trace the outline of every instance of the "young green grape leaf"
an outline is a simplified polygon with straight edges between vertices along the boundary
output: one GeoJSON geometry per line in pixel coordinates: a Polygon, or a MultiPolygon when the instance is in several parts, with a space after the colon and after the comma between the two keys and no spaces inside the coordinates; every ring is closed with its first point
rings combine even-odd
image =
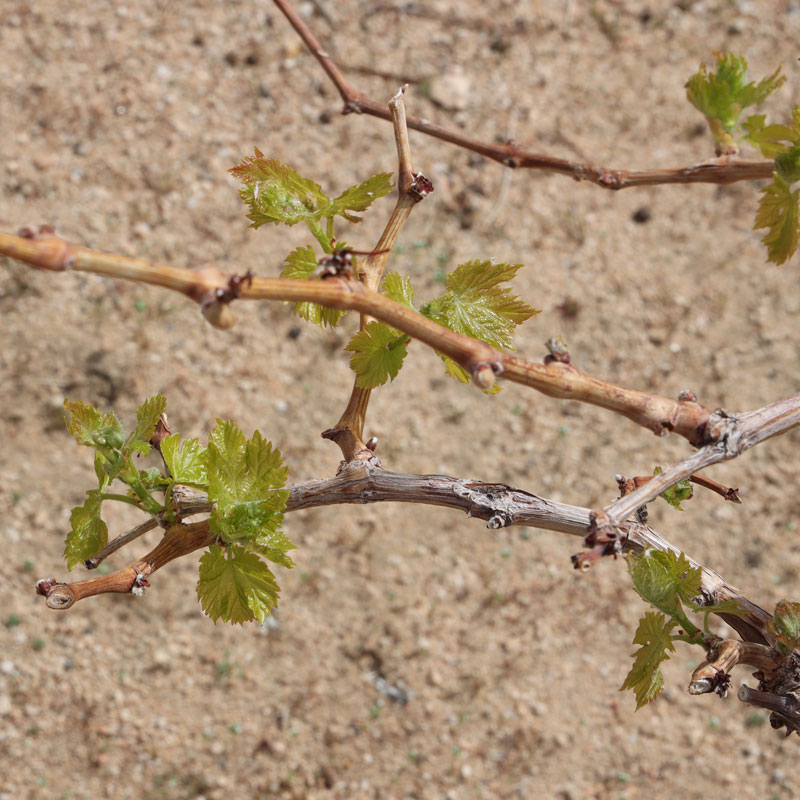
{"type": "Polygon", "coordinates": [[[766,125],[766,115],[751,115],[740,124],[746,135],[744,139],[757,148],[766,157],[771,159],[788,149],[789,145],[794,139],[793,131],[790,126],[775,124],[766,125]]]}
{"type": "MultiPolygon", "coordinates": [[[[244,434],[231,422],[218,420],[218,426],[210,433],[207,454],[208,496],[214,504],[209,527],[226,542],[240,542],[257,544],[259,536],[275,534],[279,529],[283,518],[282,511],[288,499],[288,491],[282,489],[286,480],[287,468],[283,466],[280,453],[256,431],[250,440],[245,440],[244,434]]],[[[285,550],[294,546],[285,538],[285,550]]]]}
{"type": "Polygon", "coordinates": [[[95,448],[100,452],[109,452],[118,450],[124,445],[124,432],[121,424],[113,412],[104,414],[92,406],[78,401],[64,400],[64,408],[71,415],[66,421],[68,431],[76,440],[78,444],[95,448]]]}
{"type": "Polygon", "coordinates": [[[166,436],[161,442],[161,453],[169,472],[175,483],[202,485],[207,484],[207,471],[206,466],[207,456],[206,449],[200,445],[197,439],[190,439],[180,442],[180,435],[176,433],[166,436]]]}
{"type": "Polygon", "coordinates": [[[372,321],[364,329],[355,334],[345,349],[353,353],[349,364],[357,376],[357,385],[361,388],[374,388],[396,377],[407,354],[407,347],[410,337],[382,322],[372,321]]]}
{"type": "MultiPolygon", "coordinates": [[[[168,486],[171,482],[169,479],[165,478],[160,469],[156,467],[138,470],[138,480],[143,488],[149,492],[162,489],[168,486]]],[[[134,491],[133,496],[136,496],[134,491]]]]}
{"type": "Polygon", "coordinates": [[[333,200],[329,212],[341,215],[351,222],[360,222],[362,218],[353,212],[364,212],[377,199],[389,193],[392,188],[391,173],[381,173],[372,176],[360,184],[351,187],[346,190],[338,197],[333,200]]]}
{"type": "Polygon", "coordinates": [[[166,407],[166,398],[158,394],[145,401],[137,410],[137,426],[126,439],[125,446],[130,447],[143,455],[148,455],[151,446],[149,442],[153,435],[157,424],[166,407]]]}
{"type": "MultiPolygon", "coordinates": [[[[288,568],[295,568],[295,563],[287,554],[288,550],[295,549],[295,545],[291,541],[279,527],[282,516],[274,513],[261,527],[250,547],[253,551],[257,552],[272,562],[288,568]]],[[[284,509],[286,500],[279,493],[275,493],[276,503],[280,500],[280,508],[284,509]]]]}
{"type": "Polygon", "coordinates": [[[381,293],[398,303],[410,309],[414,310],[414,292],[413,287],[409,278],[401,276],[398,272],[394,271],[386,274],[383,280],[381,293]]]}
{"type": "Polygon", "coordinates": [[[108,541],[108,530],[105,522],[100,517],[102,501],[99,490],[89,490],[87,494],[87,498],[83,506],[73,508],[70,515],[71,529],[67,536],[65,546],[64,555],[69,570],[73,569],[76,565],[97,554],[105,547],[108,541]]]}
{"type": "Polygon", "coordinates": [[[634,663],[619,690],[630,689],[634,691],[637,703],[636,710],[655,699],[663,689],[663,677],[660,667],[661,663],[669,659],[669,653],[676,651],[670,633],[677,623],[667,618],[664,614],[647,611],[640,621],[632,643],[642,645],[632,656],[635,658],[634,663]]]}
{"type": "MultiPolygon", "coordinates": [[[[684,510],[680,503],[693,497],[693,487],[690,479],[684,479],[675,484],[660,495],[665,501],[675,508],[682,511],[684,510]]],[[[662,468],[657,466],[654,470],[653,475],[658,475],[662,473],[662,468]]]]}
{"type": "Polygon", "coordinates": [[[773,174],[773,182],[761,190],[762,196],[760,200],[753,229],[767,229],[762,241],[768,248],[768,260],[777,264],[784,264],[796,251],[800,234],[800,225],[798,221],[798,196],[800,190],[792,191],[790,186],[777,172],[773,174]]]}
{"type": "Polygon", "coordinates": [[[791,184],[800,179],[800,142],[796,142],[784,152],[778,154],[774,159],[775,163],[776,172],[786,183],[791,184]]]}
{"type": "Polygon", "coordinates": [[[783,84],[785,77],[781,75],[780,68],[757,83],[747,81],[748,64],[745,58],[731,53],[717,53],[716,73],[710,73],[705,64],[701,65],[700,70],[687,81],[686,87],[688,100],[709,120],[717,120],[726,132],[731,132],[738,122],[742,110],[747,107],[758,104],[783,84]]]}
{"type": "Polygon", "coordinates": [[[445,278],[447,293],[429,303],[422,309],[422,313],[454,331],[478,339],[498,348],[512,349],[512,332],[516,326],[539,312],[512,294],[510,288],[500,288],[499,284],[512,279],[523,265],[494,264],[487,260],[474,260],[460,265],[445,278]]]}
{"type": "MultiPolygon", "coordinates": [[[[301,246],[292,251],[286,259],[281,274],[282,278],[302,280],[309,280],[317,269],[319,265],[315,252],[311,246],[301,246]]],[[[297,302],[294,309],[294,313],[310,322],[323,326],[327,325],[334,327],[345,314],[342,310],[327,308],[311,302],[297,302]]]]}
{"type": "Polygon", "coordinates": [[[277,223],[292,225],[305,221],[317,221],[330,210],[331,201],[316,183],[299,175],[296,171],[275,159],[266,157],[255,147],[255,156],[247,157],[229,171],[244,184],[238,193],[250,210],[248,217],[252,222],[251,227],[257,228],[264,224],[277,223]]]}
{"type": "Polygon", "coordinates": [[[681,601],[689,602],[699,594],[701,586],[701,570],[692,566],[683,553],[677,555],[672,551],[649,549],[637,556],[629,556],[628,567],[635,589],[643,599],[659,610],[671,616],[682,616],[681,601]]]}
{"type": "Polygon", "coordinates": [[[800,648],[800,603],[782,600],[777,603],[773,617],[768,628],[776,637],[778,646],[782,653],[787,654],[796,649],[800,648]]]}
{"type": "Polygon", "coordinates": [[[279,588],[272,573],[267,566],[256,554],[248,552],[241,546],[231,545],[224,549],[218,545],[211,545],[200,561],[197,594],[205,613],[215,621],[220,620],[237,624],[255,620],[262,623],[278,602],[279,588]]]}
{"type": "MultiPolygon", "coordinates": [[[[512,279],[523,265],[494,264],[489,261],[474,260],[460,265],[446,276],[445,286],[448,291],[442,296],[428,303],[419,310],[422,314],[444,326],[459,333],[479,339],[495,347],[512,349],[512,335],[515,327],[539,312],[512,294],[510,288],[500,288],[499,284],[512,279]]],[[[438,353],[445,363],[447,374],[464,383],[469,382],[471,377],[467,371],[446,355],[438,353]]],[[[487,393],[493,394],[501,390],[496,383],[487,393]]]]}

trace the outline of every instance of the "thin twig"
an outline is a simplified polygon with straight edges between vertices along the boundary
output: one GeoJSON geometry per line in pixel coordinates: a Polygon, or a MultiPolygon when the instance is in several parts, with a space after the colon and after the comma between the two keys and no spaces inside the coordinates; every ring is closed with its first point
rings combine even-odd
{"type": "Polygon", "coordinates": [[[91,570],[97,568],[104,560],[115,552],[158,526],[157,520],[151,518],[132,528],[114,539],[98,554],[84,561],[84,567],[91,570]]]}
{"type": "MultiPolygon", "coordinates": [[[[674,400],[608,383],[579,370],[571,364],[556,361],[543,365],[501,352],[480,341],[454,332],[381,294],[371,291],[358,281],[340,277],[314,281],[256,277],[240,288],[240,298],[315,302],[329,307],[366,313],[392,326],[455,360],[479,381],[488,373],[534,389],[550,397],[575,400],[599,406],[626,417],[659,435],[675,432],[697,446],[716,439],[718,434],[707,428],[711,413],[696,401],[682,399],[674,400]]],[[[161,286],[182,293],[201,304],[215,297],[218,291],[226,291],[232,278],[213,266],[197,271],[166,266],[151,261],[104,253],[69,243],[45,229],[45,233],[16,236],[0,233],[0,253],[41,268],[57,271],[74,270],[161,286]]]]}
{"type": "MultiPolygon", "coordinates": [[[[727,501],[739,504],[743,503],[738,488],[728,487],[710,478],[696,474],[692,474],[687,478],[693,483],[709,490],[723,497],[727,501]]],[[[622,480],[627,486],[626,494],[644,485],[653,479],[653,475],[646,475],[622,480]]]]}
{"type": "MultiPolygon", "coordinates": [[[[771,178],[775,168],[772,160],[757,161],[725,156],[684,167],[635,171],[599,167],[528,151],[513,142],[498,144],[482,141],[435,124],[425,119],[409,116],[407,120],[408,127],[484,156],[512,168],[528,168],[561,174],[580,181],[589,181],[600,187],[613,190],[646,185],[701,183],[727,184],[739,181],[771,178]]],[[[287,0],[273,0],[338,90],[344,104],[343,113],[362,113],[390,121],[391,117],[385,106],[370,99],[350,86],[329,54],[287,0]]]]}

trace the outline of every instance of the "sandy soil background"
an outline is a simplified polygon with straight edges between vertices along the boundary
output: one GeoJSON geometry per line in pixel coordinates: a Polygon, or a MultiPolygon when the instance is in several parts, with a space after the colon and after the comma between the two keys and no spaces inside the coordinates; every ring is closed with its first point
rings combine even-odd
{"type": "MultiPolygon", "coordinates": [[[[343,347],[357,324],[353,318],[332,332],[309,328],[280,305],[238,304],[239,325],[228,333],[210,329],[193,304],[163,291],[81,275],[51,275],[3,261],[0,273],[0,500],[4,557],[0,562],[0,798],[485,798],[797,797],[797,740],[776,737],[762,715],[732,699],[690,698],[684,689],[699,654],[682,650],[665,669],[667,688],[656,704],[634,715],[633,695],[619,693],[641,607],[620,561],[578,576],[568,563],[577,539],[518,527],[495,532],[454,512],[392,505],[319,509],[288,516],[298,567],[278,575],[283,591],[277,626],[234,628],[207,621],[195,598],[196,557],[157,574],[145,599],[105,596],[56,614],[32,593],[36,577],[67,574],[60,556],[69,512],[94,480],[90,457],[71,443],[60,417],[64,395],[114,409],[128,422],[141,399],[163,391],[175,430],[204,438],[218,415],[260,430],[282,449],[294,482],[332,475],[340,454],[318,434],[338,418],[352,383],[343,347]],[[387,680],[409,692],[407,705],[393,703],[370,676],[375,660],[387,680]]],[[[228,169],[257,145],[335,192],[396,164],[391,127],[380,120],[340,115],[337,95],[280,14],[267,0],[217,2],[4,0],[0,10],[0,230],[48,222],[63,236],[90,246],[170,263],[276,275],[286,253],[308,239],[299,228],[250,230],[228,169]]],[[[799,390],[797,262],[770,266],[752,226],[758,185],[661,187],[612,193],[556,176],[510,170],[413,133],[415,165],[433,179],[437,191],[412,215],[390,266],[413,276],[419,300],[436,292],[440,273],[476,256],[526,263],[517,290],[543,312],[520,329],[519,352],[538,359],[548,336],[563,334],[577,366],[608,380],[670,396],[690,387],[707,406],[747,410],[799,390]],[[558,308],[570,298],[581,310],[569,319],[558,308]]],[[[798,97],[800,8],[796,2],[530,2],[336,3],[321,0],[298,6],[356,87],[383,99],[409,80],[408,110],[489,140],[511,138],[544,152],[626,168],[686,165],[711,156],[710,140],[682,85],[712,51],[729,48],[746,55],[756,77],[782,66],[789,78],[767,109],[783,120],[798,97]]],[[[416,345],[397,381],[374,394],[367,427],[387,468],[500,480],[557,500],[595,507],[615,495],[614,474],[645,474],[690,452],[683,439],[661,439],[600,409],[552,400],[512,385],[495,398],[447,380],[437,357],[416,345]]],[[[796,432],[708,473],[742,489],[742,507],[699,494],[682,514],[654,503],[652,525],[764,606],[800,595],[796,432]]],[[[370,248],[394,202],[388,196],[347,239],[370,248]]],[[[151,538],[111,561],[118,567],[153,545],[151,538]]],[[[112,535],[137,520],[119,512],[111,520],[112,535]]]]}

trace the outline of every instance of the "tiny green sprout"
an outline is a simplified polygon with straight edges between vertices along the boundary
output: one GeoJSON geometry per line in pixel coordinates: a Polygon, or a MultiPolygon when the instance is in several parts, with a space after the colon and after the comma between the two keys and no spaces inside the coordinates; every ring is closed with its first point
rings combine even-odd
{"type": "Polygon", "coordinates": [[[500,550],[500,554],[501,558],[508,559],[512,554],[511,548],[505,547],[500,550]]]}
{"type": "Polygon", "coordinates": [[[38,637],[33,640],[32,645],[33,649],[38,652],[43,650],[45,646],[45,642],[43,638],[38,637]]]}
{"type": "Polygon", "coordinates": [[[230,728],[231,733],[238,736],[242,733],[243,729],[241,724],[237,722],[231,725],[230,728]]]}
{"type": "Polygon", "coordinates": [[[9,629],[18,626],[21,622],[21,618],[16,614],[10,614],[6,619],[5,623],[5,627],[9,629]]]}
{"type": "Polygon", "coordinates": [[[140,298],[136,298],[133,305],[136,311],[142,313],[147,310],[147,305],[145,301],[140,298]]]}
{"type": "Polygon", "coordinates": [[[22,496],[21,492],[15,490],[11,492],[11,500],[13,504],[16,504],[21,500],[22,496]]]}
{"type": "Polygon", "coordinates": [[[25,560],[22,567],[24,572],[29,573],[33,572],[35,568],[34,563],[30,560],[25,560]]]}
{"type": "Polygon", "coordinates": [[[381,715],[382,711],[382,707],[377,704],[373,704],[369,709],[370,716],[373,718],[377,718],[381,715]]]}

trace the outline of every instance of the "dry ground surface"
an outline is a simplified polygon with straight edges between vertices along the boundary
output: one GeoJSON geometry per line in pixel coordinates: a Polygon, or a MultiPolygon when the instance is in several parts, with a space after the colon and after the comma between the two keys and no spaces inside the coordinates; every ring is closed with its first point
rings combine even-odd
{"type": "MultiPolygon", "coordinates": [[[[282,450],[295,482],[334,474],[339,451],[318,436],[340,416],[352,381],[343,347],[357,324],[350,318],[333,332],[310,328],[279,304],[238,304],[239,325],[227,333],[209,328],[193,304],[165,291],[77,274],[44,274],[4,261],[0,273],[0,505],[1,509],[0,798],[220,799],[225,798],[788,798],[800,796],[796,773],[799,740],[775,736],[763,716],[732,698],[690,697],[684,689],[699,653],[682,651],[667,666],[664,696],[636,714],[631,693],[619,694],[641,606],[621,562],[606,561],[584,576],[569,567],[580,541],[558,534],[515,528],[494,532],[454,511],[392,505],[328,508],[289,515],[286,528],[297,544],[297,569],[279,574],[283,594],[275,626],[215,627],[195,600],[196,556],[157,574],[145,599],[105,595],[56,614],[32,593],[36,577],[67,575],[60,557],[70,509],[93,483],[91,458],[67,437],[60,408],[65,395],[113,409],[128,422],[141,399],[163,391],[175,430],[204,438],[218,416],[234,419],[249,434],[256,426],[282,450]],[[408,704],[394,704],[370,675],[377,657],[385,680],[408,691],[408,704]]],[[[257,145],[335,192],[396,164],[391,126],[369,117],[341,116],[338,96],[277,10],[265,0],[219,2],[3,0],[0,11],[0,230],[48,222],[67,238],[95,247],[183,266],[277,274],[286,253],[309,238],[298,228],[250,230],[228,169],[257,145]]],[[[432,178],[437,190],[411,217],[389,266],[412,276],[421,301],[438,290],[442,272],[477,256],[525,264],[517,290],[542,312],[520,330],[518,350],[539,359],[549,335],[563,334],[577,366],[608,380],[670,396],[690,387],[707,406],[746,410],[798,391],[798,262],[769,266],[752,224],[759,185],[655,187],[614,193],[557,176],[511,170],[413,133],[416,166],[432,178]],[[573,318],[558,309],[569,298],[580,306],[573,318]]],[[[435,2],[422,4],[318,1],[298,5],[353,84],[385,100],[409,80],[408,110],[489,140],[512,138],[541,151],[618,168],[689,165],[713,155],[699,115],[684,99],[684,81],[716,49],[745,53],[757,77],[782,66],[789,79],[767,108],[783,120],[798,97],[800,13],[796,2],[435,2]]],[[[415,345],[398,380],[375,393],[367,422],[386,467],[502,481],[562,501],[597,507],[614,496],[614,474],[640,475],[690,452],[683,439],[661,439],[600,409],[550,399],[511,384],[496,398],[448,380],[435,354],[415,345]]],[[[796,432],[708,472],[743,491],[742,507],[699,494],[682,514],[654,503],[650,520],[665,536],[770,609],[780,597],[800,597],[796,432]]],[[[347,238],[361,248],[373,244],[394,201],[389,196],[347,238]]],[[[119,567],[153,545],[152,537],[112,560],[119,567]]],[[[113,535],[137,520],[119,512],[110,521],[113,535]]]]}

